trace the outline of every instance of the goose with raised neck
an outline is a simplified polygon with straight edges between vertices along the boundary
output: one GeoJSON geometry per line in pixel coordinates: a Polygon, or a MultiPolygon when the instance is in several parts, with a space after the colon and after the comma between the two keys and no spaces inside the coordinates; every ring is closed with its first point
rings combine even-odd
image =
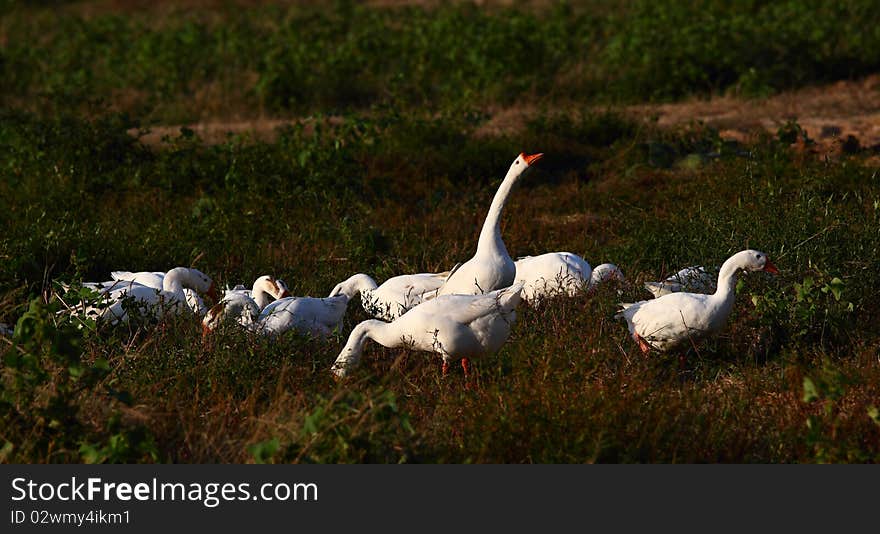
{"type": "Polygon", "coordinates": [[[476,253],[471,259],[454,269],[443,285],[438,289],[437,296],[452,294],[481,294],[509,286],[515,281],[516,268],[503,241],[500,230],[500,221],[503,210],[517,181],[529,168],[544,155],[540,153],[531,155],[521,153],[513,162],[494,196],[480,233],[476,253]]]}

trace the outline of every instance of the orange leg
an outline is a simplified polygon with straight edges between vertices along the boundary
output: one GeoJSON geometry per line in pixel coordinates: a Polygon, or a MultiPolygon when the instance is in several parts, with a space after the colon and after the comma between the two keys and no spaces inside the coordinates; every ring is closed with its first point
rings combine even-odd
{"type": "Polygon", "coordinates": [[[446,377],[449,371],[449,365],[448,361],[444,360],[441,368],[442,376],[446,377]]]}
{"type": "Polygon", "coordinates": [[[468,358],[461,358],[461,365],[463,369],[465,377],[465,390],[471,390],[470,374],[471,366],[470,362],[468,358]]]}

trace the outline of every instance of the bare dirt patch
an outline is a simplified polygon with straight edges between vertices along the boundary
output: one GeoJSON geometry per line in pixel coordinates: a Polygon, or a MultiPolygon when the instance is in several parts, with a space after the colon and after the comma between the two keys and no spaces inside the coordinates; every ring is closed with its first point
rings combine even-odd
{"type": "MultiPolygon", "coordinates": [[[[796,121],[816,144],[815,150],[824,153],[838,152],[851,135],[861,147],[871,147],[880,152],[880,74],[854,81],[843,81],[828,85],[804,88],[763,99],[749,99],[727,96],[665,104],[637,105],[619,108],[623,113],[653,121],[664,127],[674,127],[699,122],[717,128],[723,138],[744,141],[760,131],[774,132],[788,121],[796,121]]],[[[159,144],[164,135],[178,135],[181,126],[189,127],[208,143],[226,142],[229,135],[247,134],[258,140],[271,141],[277,136],[277,127],[297,122],[298,119],[256,118],[236,120],[209,120],[193,124],[153,127],[149,133],[141,138],[142,142],[151,145],[159,144]]],[[[552,108],[523,104],[510,108],[490,110],[491,118],[474,133],[478,136],[490,136],[513,132],[523,127],[528,119],[546,111],[576,112],[585,108],[573,103],[552,108]]]]}
{"type": "Polygon", "coordinates": [[[880,145],[880,75],[873,75],[858,81],[842,81],[830,85],[810,87],[784,93],[765,99],[744,99],[726,96],[703,100],[693,100],[670,104],[637,106],[630,107],[627,111],[655,118],[660,126],[674,126],[699,121],[719,129],[722,137],[742,140],[759,130],[775,131],[788,121],[796,121],[806,132],[809,137],[822,145],[834,145],[852,135],[864,146],[869,147],[880,145]]]}
{"type": "MultiPolygon", "coordinates": [[[[140,141],[144,144],[151,146],[158,146],[162,144],[164,139],[179,136],[183,127],[193,130],[198,137],[208,144],[217,144],[225,142],[232,136],[238,135],[247,136],[256,140],[269,142],[276,138],[276,129],[285,125],[292,124],[291,120],[259,118],[252,120],[205,122],[171,126],[155,126],[148,129],[146,134],[140,135],[140,141]]],[[[138,130],[129,130],[130,135],[139,135],[138,130]]]]}

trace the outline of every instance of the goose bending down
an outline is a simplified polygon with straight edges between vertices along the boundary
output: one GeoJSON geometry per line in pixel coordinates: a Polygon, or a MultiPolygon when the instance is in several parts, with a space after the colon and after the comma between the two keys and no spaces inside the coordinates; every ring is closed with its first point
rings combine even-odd
{"type": "Polygon", "coordinates": [[[717,332],[725,325],[734,303],[737,271],[764,271],[776,274],[778,270],[765,253],[755,250],[745,250],[735,254],[725,261],[720,270],[716,291],[712,294],[705,294],[682,292],[671,293],[652,300],[641,301],[633,304],[621,304],[623,310],[615,315],[616,319],[625,319],[630,333],[645,355],[652,348],[665,352],[677,348],[683,344],[717,332]]]}
{"type": "Polygon", "coordinates": [[[239,295],[247,297],[253,300],[257,307],[261,310],[274,300],[290,296],[289,290],[286,284],[283,280],[277,279],[269,275],[263,275],[255,280],[250,290],[241,285],[237,286],[232,289],[227,289],[224,294],[224,299],[233,295],[239,295]]]}
{"type": "Polygon", "coordinates": [[[500,220],[503,209],[517,180],[544,154],[527,155],[522,152],[513,162],[494,196],[480,234],[475,255],[471,259],[454,269],[443,285],[438,289],[437,296],[453,294],[462,294],[469,295],[487,293],[491,291],[509,286],[515,281],[516,267],[505,246],[500,233],[500,220]]]}
{"type": "Polygon", "coordinates": [[[615,280],[622,282],[626,280],[620,268],[616,265],[612,263],[603,263],[594,268],[590,280],[590,287],[593,288],[598,284],[615,280]]]}
{"type": "Polygon", "coordinates": [[[212,331],[217,328],[225,321],[233,322],[249,330],[256,328],[261,310],[252,297],[243,290],[228,290],[225,295],[218,303],[208,310],[202,320],[203,340],[212,331]]]}
{"type": "Polygon", "coordinates": [[[623,274],[615,264],[605,263],[592,270],[589,263],[578,255],[568,252],[553,252],[535,256],[520,257],[515,263],[516,269],[516,280],[524,282],[523,298],[532,306],[543,300],[555,296],[566,296],[573,297],[594,287],[599,283],[613,279],[623,280],[623,274]]]}
{"type": "Polygon", "coordinates": [[[372,277],[365,274],[356,274],[335,286],[329,296],[334,297],[341,294],[353,295],[360,294],[363,308],[371,316],[388,321],[393,321],[423,301],[435,297],[437,289],[441,287],[449,275],[449,271],[442,273],[423,273],[408,275],[400,275],[388,279],[379,286],[372,277]]]}
{"type": "Polygon", "coordinates": [[[374,320],[363,321],[354,328],[331,370],[339,378],[345,377],[359,362],[366,340],[370,339],[388,348],[407,346],[421,351],[438,353],[442,356],[444,375],[448,369],[450,363],[460,359],[467,374],[469,358],[497,352],[507,340],[516,317],[516,307],[522,299],[523,283],[479,295],[444,295],[420,304],[391,323],[374,320]]]}
{"type": "Polygon", "coordinates": [[[289,297],[277,300],[271,303],[263,310],[258,319],[258,329],[263,333],[270,335],[277,335],[292,329],[313,335],[328,336],[335,330],[342,330],[342,320],[345,314],[350,297],[344,293],[333,297],[326,298],[304,297],[289,297]]]}
{"type": "Polygon", "coordinates": [[[253,299],[242,292],[235,292],[210,309],[203,320],[203,334],[215,329],[223,320],[233,320],[252,331],[257,333],[275,336],[292,329],[305,333],[323,336],[329,335],[336,329],[342,329],[342,320],[347,308],[347,304],[354,294],[344,292],[336,296],[325,298],[303,297],[286,297],[273,301],[261,310],[253,299]]]}
{"type": "MultiPolygon", "coordinates": [[[[158,290],[163,290],[163,282],[166,272],[145,272],[111,271],[112,282],[102,282],[105,289],[110,288],[116,289],[124,286],[119,283],[133,283],[149,287],[158,290]]],[[[206,311],[206,307],[203,300],[196,291],[184,286],[185,299],[187,304],[193,312],[200,316],[204,315],[206,311]]]]}
{"type": "Polygon", "coordinates": [[[119,281],[121,286],[104,290],[101,300],[97,305],[88,310],[86,314],[95,314],[112,324],[128,321],[130,306],[135,306],[144,313],[160,318],[167,313],[176,314],[188,308],[185,288],[208,294],[212,299],[216,299],[216,290],[211,278],[200,271],[192,268],[178,267],[169,271],[164,275],[161,289],[157,289],[130,281],[119,281]]]}
{"type": "Polygon", "coordinates": [[[716,282],[716,278],[702,266],[687,267],[670,276],[663,281],[655,282],[647,282],[643,285],[656,298],[670,293],[688,291],[699,293],[713,293],[717,289],[716,282]]]}
{"type": "Polygon", "coordinates": [[[231,320],[246,328],[252,328],[257,325],[260,313],[272,301],[290,296],[287,286],[282,280],[273,278],[267,274],[256,279],[251,290],[246,289],[241,285],[226,290],[222,299],[206,313],[203,319],[203,332],[205,333],[218,327],[223,320],[231,320]]]}

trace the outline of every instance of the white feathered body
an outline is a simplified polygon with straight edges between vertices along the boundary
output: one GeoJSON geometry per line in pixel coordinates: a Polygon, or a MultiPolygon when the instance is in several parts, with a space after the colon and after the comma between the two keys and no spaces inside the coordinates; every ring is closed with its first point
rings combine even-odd
{"type": "Polygon", "coordinates": [[[391,323],[374,320],[364,321],[355,327],[334,365],[333,372],[342,377],[358,363],[366,340],[371,339],[386,347],[406,346],[417,350],[440,354],[446,362],[476,357],[497,352],[507,340],[516,317],[516,307],[522,299],[522,284],[494,291],[484,295],[444,295],[423,303],[391,323]]]}
{"type": "Polygon", "coordinates": [[[372,278],[365,274],[356,274],[338,285],[330,292],[330,298],[343,294],[347,295],[352,298],[359,293],[364,310],[372,316],[388,321],[393,321],[424,301],[434,297],[438,288],[442,286],[449,273],[421,273],[397,276],[390,278],[378,286],[372,278]]]}
{"type": "Polygon", "coordinates": [[[286,297],[275,301],[266,306],[261,313],[257,322],[257,330],[263,333],[271,335],[277,335],[292,329],[305,333],[325,336],[342,327],[342,322],[349,299],[346,295],[339,295],[334,297],[323,298],[305,297],[286,297]]]}
{"type": "MultiPolygon", "coordinates": [[[[162,272],[143,272],[113,271],[111,274],[112,281],[103,283],[119,288],[118,282],[127,282],[141,285],[158,290],[162,290],[164,277],[166,273],[162,272]]],[[[183,288],[186,304],[193,312],[200,316],[204,315],[206,311],[206,307],[203,300],[196,291],[188,288],[183,288]]]]}
{"type": "Polygon", "coordinates": [[[438,291],[440,295],[477,295],[487,293],[500,288],[508,287],[515,281],[516,273],[516,265],[504,249],[502,254],[478,254],[455,269],[447,280],[438,291]]]}
{"type": "Polygon", "coordinates": [[[719,332],[726,323],[732,309],[734,301],[733,294],[728,299],[721,296],[679,292],[668,294],[652,300],[641,301],[633,304],[625,304],[625,309],[617,315],[626,319],[631,334],[636,333],[650,345],[659,351],[670,351],[690,342],[695,342],[703,337],[719,332]]]}
{"type": "MultiPolygon", "coordinates": [[[[779,272],[764,252],[748,249],[736,253],[725,261],[719,272],[716,292],[709,294],[681,292],[670,293],[651,300],[642,301],[631,304],[620,304],[624,308],[614,317],[626,319],[630,333],[640,344],[644,343],[660,351],[670,351],[720,331],[726,323],[734,305],[736,278],[739,270],[779,272]]],[[[642,346],[642,351],[647,351],[648,346],[642,346]]]]}
{"type": "Polygon", "coordinates": [[[592,268],[588,262],[575,254],[568,252],[554,252],[535,256],[529,256],[518,259],[515,263],[516,270],[515,281],[524,283],[523,298],[531,304],[545,298],[563,295],[572,297],[580,293],[589,287],[592,273],[592,268]]]}

